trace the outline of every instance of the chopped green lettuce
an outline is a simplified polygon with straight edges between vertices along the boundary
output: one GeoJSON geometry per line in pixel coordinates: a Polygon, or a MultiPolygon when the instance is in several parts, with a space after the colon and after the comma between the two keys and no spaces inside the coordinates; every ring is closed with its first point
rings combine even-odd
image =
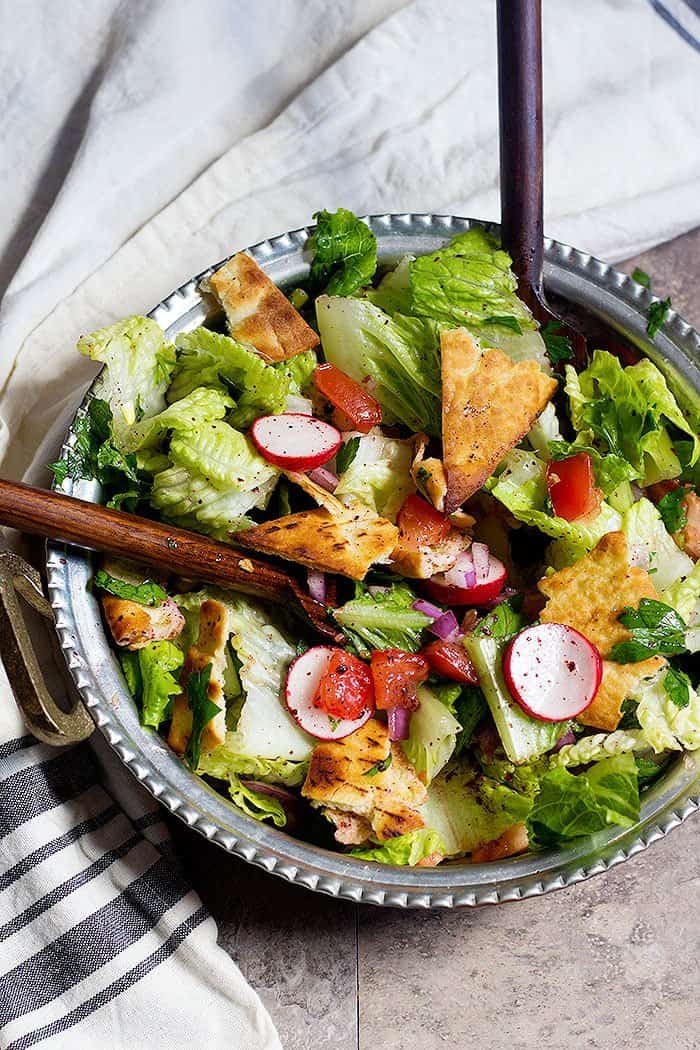
{"type": "Polygon", "coordinates": [[[601,733],[584,736],[574,743],[565,745],[555,754],[551,756],[551,766],[573,767],[585,765],[616,755],[631,752],[647,751],[650,746],[642,730],[629,730],[619,729],[609,733],[601,733]]]}
{"type": "Polygon", "coordinates": [[[224,781],[234,774],[259,781],[272,783],[290,787],[300,786],[305,780],[308,769],[308,760],[269,759],[258,756],[241,754],[236,749],[239,742],[234,731],[228,731],[224,742],[210,752],[201,754],[198,772],[224,781]]]}
{"type": "Polygon", "coordinates": [[[398,315],[392,318],[367,299],[320,296],[316,302],[316,315],[326,359],[358,382],[372,380],[372,393],[382,406],[384,423],[401,422],[415,432],[423,431],[439,437],[441,421],[441,382],[437,327],[429,320],[398,315]]]}
{"type": "Polygon", "coordinates": [[[103,362],[106,366],[95,384],[95,395],[109,404],[112,414],[112,427],[114,442],[121,449],[134,423],[160,412],[165,406],[165,395],[175,363],[175,349],[166,343],[163,331],[157,323],[150,318],[135,316],[84,336],[78,341],[78,351],[93,360],[103,362]]]}
{"type": "Polygon", "coordinates": [[[553,443],[562,443],[562,437],[557,414],[554,403],[549,401],[527,435],[527,440],[535,452],[545,461],[553,457],[551,451],[553,443]]]}
{"type": "Polygon", "coordinates": [[[414,866],[427,857],[437,854],[445,856],[445,847],[438,833],[428,828],[421,828],[389,840],[380,845],[352,850],[350,856],[365,861],[395,865],[408,866],[414,866]]]}
{"type": "Polygon", "coordinates": [[[650,500],[643,498],[632,505],[623,515],[622,528],[626,536],[629,548],[634,555],[636,562],[642,564],[653,572],[654,585],[662,597],[668,589],[689,577],[693,570],[693,562],[678,546],[667,530],[658,510],[650,500]]]}
{"type": "Polygon", "coordinates": [[[301,395],[309,385],[312,379],[314,371],[318,363],[318,359],[314,350],[306,350],[289,359],[275,363],[271,366],[279,375],[283,377],[288,385],[288,394],[301,395]]]}
{"type": "Polygon", "coordinates": [[[460,724],[461,728],[456,741],[455,756],[459,756],[471,743],[476,729],[489,710],[482,690],[477,686],[466,685],[460,689],[460,693],[451,709],[460,724]]]}
{"type": "Polygon", "coordinates": [[[133,452],[155,448],[168,431],[189,431],[209,422],[222,419],[235,403],[231,398],[218,389],[203,386],[196,388],[180,400],[174,402],[158,414],[144,419],[132,426],[124,439],[123,447],[126,452],[133,452]]]}
{"type": "Polygon", "coordinates": [[[430,617],[412,608],[417,596],[405,582],[396,582],[382,590],[375,588],[371,591],[361,583],[355,584],[355,597],[333,612],[333,616],[344,632],[348,640],[361,656],[369,656],[372,650],[394,648],[415,652],[420,649],[422,631],[430,624],[430,617]]]}
{"type": "Polygon", "coordinates": [[[410,269],[415,257],[407,254],[401,257],[396,267],[384,275],[376,289],[369,289],[365,295],[372,303],[390,315],[398,314],[407,315],[411,313],[412,298],[410,280],[410,269]]]}
{"type": "Polygon", "coordinates": [[[256,820],[262,821],[271,820],[277,828],[286,827],[287,817],[284,808],[280,800],[257,791],[241,781],[237,775],[229,772],[229,793],[233,802],[242,812],[256,820]]]}
{"type": "Polygon", "coordinates": [[[310,285],[317,291],[323,290],[330,295],[349,296],[360,288],[370,283],[377,266],[377,245],[375,236],[366,224],[346,208],[339,208],[336,212],[320,211],[314,215],[317,225],[307,244],[307,249],[313,253],[310,272],[310,285]]]}
{"type": "Polygon", "coordinates": [[[296,392],[296,378],[293,384],[287,371],[268,364],[252,350],[228,336],[200,327],[191,332],[181,334],[176,338],[177,364],[167,395],[169,403],[181,400],[197,388],[203,386],[216,388],[233,396],[237,402],[229,420],[236,426],[246,428],[257,416],[284,411],[287,394],[296,392]]]}
{"type": "Polygon", "coordinates": [[[631,753],[623,753],[597,762],[586,772],[573,775],[565,767],[554,767],[541,778],[540,790],[528,819],[528,825],[531,841],[541,846],[553,846],[563,844],[581,836],[590,835],[612,825],[631,827],[639,818],[639,792],[635,760],[631,753]]]}
{"type": "Polygon", "coordinates": [[[409,736],[403,743],[404,752],[416,771],[426,784],[430,783],[450,759],[455,749],[457,737],[461,729],[460,724],[447,707],[428,686],[423,685],[418,688],[419,708],[411,714],[409,736]]]}
{"type": "Polygon", "coordinates": [[[172,698],[183,690],[177,676],[183,664],[183,654],[179,647],[167,640],[153,642],[138,651],[121,651],[118,655],[129,691],[139,705],[141,723],[156,729],[170,717],[172,698]]]}
{"type": "Polygon", "coordinates": [[[334,493],[339,497],[354,497],[366,504],[383,517],[393,522],[406,497],[415,490],[410,471],[413,455],[412,441],[386,437],[379,428],[375,427],[368,434],[359,436],[355,454],[351,462],[340,475],[340,481],[334,493]]]}
{"type": "Polygon", "coordinates": [[[274,475],[263,484],[247,490],[232,485],[219,488],[212,485],[202,476],[190,473],[185,467],[171,467],[157,474],[154,479],[151,495],[151,505],[167,520],[182,527],[205,533],[223,542],[230,542],[232,532],[253,523],[245,517],[250,508],[265,507],[273,491],[277,480],[274,475]]]}
{"type": "Polygon", "coordinates": [[[645,738],[656,753],[668,750],[677,750],[681,749],[694,750],[700,748],[700,694],[689,685],[689,701],[686,706],[679,707],[666,687],[666,677],[670,672],[663,669],[654,679],[642,681],[633,697],[638,700],[637,716],[645,738]]]}
{"type": "Polygon", "coordinates": [[[178,431],[171,440],[169,455],[174,465],[188,469],[192,474],[201,476],[217,487],[230,487],[246,492],[259,488],[271,479],[279,477],[279,471],[259,455],[249,438],[223,421],[217,420],[201,425],[195,429],[178,431]]]}
{"type": "Polygon", "coordinates": [[[693,621],[694,616],[700,597],[700,561],[697,561],[685,576],[679,576],[676,581],[663,589],[660,596],[665,603],[675,609],[684,620],[690,625],[693,621]]]}
{"type": "Polygon", "coordinates": [[[510,268],[511,261],[507,253],[499,249],[497,240],[483,229],[476,227],[456,236],[446,247],[413,260],[410,270],[413,313],[440,321],[451,327],[463,326],[479,329],[487,325],[489,329],[501,327],[511,328],[517,333],[527,329],[536,329],[536,324],[527,308],[517,295],[517,281],[510,268]]]}

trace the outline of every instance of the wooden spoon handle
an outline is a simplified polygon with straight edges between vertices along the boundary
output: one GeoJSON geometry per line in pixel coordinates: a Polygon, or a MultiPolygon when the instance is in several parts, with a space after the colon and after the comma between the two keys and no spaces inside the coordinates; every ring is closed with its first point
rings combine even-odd
{"type": "Polygon", "coordinates": [[[132,559],[167,572],[187,576],[277,602],[288,602],[295,590],[293,583],[284,573],[263,562],[238,553],[230,547],[194,533],[88,502],[23,484],[0,479],[0,524],[33,534],[132,559]]]}
{"type": "Polygon", "coordinates": [[[519,294],[533,310],[541,298],[543,253],[543,146],[542,89],[541,0],[498,0],[497,12],[499,88],[501,221],[503,246],[511,255],[514,271],[519,281],[519,294]]]}

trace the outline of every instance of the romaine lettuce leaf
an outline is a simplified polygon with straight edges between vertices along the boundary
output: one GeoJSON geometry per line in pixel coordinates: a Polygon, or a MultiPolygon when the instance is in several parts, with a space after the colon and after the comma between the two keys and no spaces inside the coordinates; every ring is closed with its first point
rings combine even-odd
{"type": "Polygon", "coordinates": [[[155,448],[168,431],[192,430],[207,422],[223,419],[227,412],[235,404],[231,398],[218,389],[203,386],[195,389],[182,399],[173,403],[156,415],[143,419],[131,427],[123,442],[123,451],[132,452],[155,448]]]}
{"type": "Polygon", "coordinates": [[[369,656],[372,650],[394,648],[415,652],[420,649],[422,631],[430,624],[430,617],[412,608],[417,596],[405,582],[396,582],[382,590],[375,588],[371,591],[361,583],[355,585],[355,597],[333,612],[336,622],[340,625],[349,641],[361,656],[369,656]]]}
{"type": "Polygon", "coordinates": [[[435,436],[440,435],[441,417],[441,381],[437,328],[430,320],[397,315],[392,318],[367,299],[320,296],[316,302],[317,321],[326,359],[360,383],[369,379],[373,382],[372,393],[382,406],[384,422],[402,422],[414,432],[424,431],[435,436]]]}
{"type": "Polygon", "coordinates": [[[245,516],[253,507],[264,507],[272,494],[277,480],[275,474],[265,482],[248,490],[232,486],[215,487],[199,474],[193,474],[184,467],[175,466],[160,472],[155,476],[151,494],[151,505],[166,519],[174,524],[207,534],[223,542],[230,542],[230,533],[252,523],[245,516]]]}
{"type": "Polygon", "coordinates": [[[439,835],[434,831],[428,828],[421,828],[401,836],[391,839],[380,845],[352,850],[349,855],[364,861],[405,866],[414,866],[425,858],[436,854],[445,855],[444,845],[439,835]]]}
{"type": "Polygon", "coordinates": [[[403,743],[403,749],[408,759],[424,782],[429,784],[450,759],[455,749],[457,737],[461,729],[460,724],[445,704],[441,702],[428,686],[423,685],[418,688],[419,707],[411,714],[409,737],[403,743]]]}
{"type": "Polygon", "coordinates": [[[340,207],[336,212],[330,213],[325,210],[315,213],[316,229],[307,242],[307,249],[313,253],[310,272],[310,285],[317,291],[323,290],[330,295],[348,296],[371,281],[377,266],[377,246],[375,236],[368,226],[350,211],[340,207]]]}
{"type": "Polygon", "coordinates": [[[349,466],[340,476],[340,481],[335,490],[335,496],[355,497],[372,508],[381,516],[395,522],[397,514],[407,496],[415,490],[410,471],[413,455],[412,441],[385,437],[379,428],[375,427],[367,435],[358,435],[357,451],[349,466]]]}
{"type": "Polygon", "coordinates": [[[164,333],[158,324],[150,318],[135,316],[84,336],[78,341],[78,349],[81,354],[106,365],[95,386],[95,396],[106,401],[112,412],[112,431],[115,444],[121,449],[133,424],[140,419],[150,417],[165,408],[165,395],[175,363],[175,349],[165,342],[164,333]]]}
{"type": "Polygon", "coordinates": [[[684,620],[690,625],[696,620],[695,616],[700,598],[700,561],[697,561],[688,574],[680,577],[673,583],[663,589],[660,596],[663,602],[675,609],[684,620]]]}
{"type": "Polygon", "coordinates": [[[223,421],[213,421],[189,430],[178,431],[174,434],[170,444],[169,455],[174,465],[187,468],[193,475],[203,476],[214,486],[232,488],[245,492],[259,488],[271,479],[279,477],[279,471],[259,455],[249,438],[223,421]]]}
{"type": "Polygon", "coordinates": [[[318,359],[314,350],[306,350],[287,360],[275,363],[271,366],[279,375],[283,377],[288,385],[287,394],[298,395],[303,393],[310,383],[315,369],[318,363],[318,359]]]}
{"type": "Polygon", "coordinates": [[[183,664],[183,655],[180,649],[170,641],[156,641],[137,651],[141,687],[140,700],[142,724],[156,729],[169,716],[172,698],[183,691],[177,676],[183,664]]]}
{"type": "Polygon", "coordinates": [[[693,562],[678,546],[667,531],[660,514],[658,510],[650,500],[643,498],[632,505],[623,515],[622,528],[626,536],[629,548],[633,553],[636,563],[645,565],[652,574],[655,587],[666,604],[671,604],[664,595],[667,590],[688,577],[693,572],[693,562]]]}
{"type": "Polygon", "coordinates": [[[568,842],[578,837],[590,835],[611,825],[632,826],[639,818],[639,793],[635,760],[630,752],[598,761],[586,772],[574,775],[562,767],[553,768],[542,777],[540,790],[528,819],[528,825],[531,841],[542,846],[553,846],[568,842]]]}
{"type": "Polygon", "coordinates": [[[295,761],[283,759],[268,759],[257,756],[239,754],[235,749],[238,741],[233,731],[227,733],[225,741],[212,751],[201,755],[198,772],[224,781],[234,774],[260,781],[291,787],[299,786],[304,782],[308,769],[308,760],[295,761]]]}
{"type": "Polygon", "coordinates": [[[648,751],[650,746],[642,730],[629,730],[619,729],[609,733],[601,733],[584,736],[572,744],[565,745],[550,759],[552,766],[573,767],[585,765],[612,756],[629,752],[648,751]]]}
{"type": "Polygon", "coordinates": [[[287,818],[284,808],[280,800],[270,796],[256,791],[248,785],[243,783],[236,774],[229,773],[229,794],[235,805],[245,814],[259,821],[270,820],[279,828],[286,826],[287,818]]]}
{"type": "Polygon", "coordinates": [[[668,750],[677,750],[681,749],[694,750],[700,748],[700,694],[690,686],[687,706],[678,707],[666,687],[666,677],[670,672],[663,669],[652,681],[646,680],[633,695],[638,701],[637,716],[645,738],[656,753],[668,750]]]}
{"type": "Polygon", "coordinates": [[[213,387],[232,395],[236,401],[236,407],[230,417],[231,424],[244,428],[260,415],[284,411],[287,394],[297,392],[286,371],[267,363],[253,351],[228,336],[200,327],[191,332],[181,334],[176,338],[177,364],[167,396],[170,403],[180,400],[200,386],[213,387]]]}
{"type": "Polygon", "coordinates": [[[416,257],[408,254],[401,257],[396,267],[383,277],[376,289],[369,289],[366,293],[366,297],[375,305],[390,315],[398,314],[407,315],[411,313],[412,299],[410,281],[410,267],[416,257]]]}
{"type": "Polygon", "coordinates": [[[412,297],[412,312],[420,316],[429,317],[453,327],[462,325],[478,329],[483,326],[511,328],[517,333],[537,327],[528,309],[516,294],[517,281],[510,268],[511,261],[507,253],[499,249],[497,240],[483,229],[476,227],[455,237],[446,247],[414,260],[409,268],[412,297]],[[505,319],[513,324],[506,326],[505,319]]]}

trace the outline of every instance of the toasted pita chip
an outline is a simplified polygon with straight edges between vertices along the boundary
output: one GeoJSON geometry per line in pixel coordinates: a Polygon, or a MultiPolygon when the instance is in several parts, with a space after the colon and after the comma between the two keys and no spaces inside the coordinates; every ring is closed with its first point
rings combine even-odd
{"type": "Polygon", "coordinates": [[[427,799],[427,790],[407,760],[400,745],[389,742],[387,725],[371,718],[365,725],[343,740],[320,743],[314,749],[302,795],[314,802],[326,805],[331,809],[330,816],[336,824],[338,811],[350,813],[367,821],[375,837],[381,840],[392,838],[424,826],[423,818],[417,810],[427,799]],[[367,772],[391,755],[391,761],[386,770],[367,777],[367,772]]]}
{"type": "Polygon", "coordinates": [[[228,607],[217,600],[207,599],[200,607],[199,633],[197,640],[188,650],[183,667],[180,680],[184,690],[175,700],[171,725],[167,742],[178,754],[183,754],[187,747],[192,729],[192,715],[187,698],[186,689],[190,676],[211,664],[211,672],[208,687],[208,698],[219,707],[219,711],[205,728],[202,737],[203,750],[211,750],[224,740],[226,731],[223,686],[226,663],[226,645],[231,631],[228,607]]]}
{"type": "Polygon", "coordinates": [[[499,349],[479,350],[465,328],[441,332],[442,412],[443,457],[447,479],[445,513],[451,513],[480,488],[506,454],[528,431],[557,389],[557,380],[546,375],[535,361],[514,362],[499,349]]]}
{"type": "Polygon", "coordinates": [[[134,650],[144,648],[153,641],[166,640],[177,637],[183,630],[185,619],[175,602],[170,597],[156,606],[148,606],[105,593],[101,598],[104,615],[115,642],[119,646],[134,650]]]}
{"type": "Polygon", "coordinates": [[[577,719],[581,724],[609,731],[616,729],[620,721],[623,701],[633,692],[641,679],[655,674],[666,662],[662,656],[657,656],[637,663],[619,664],[608,660],[603,661],[603,675],[600,687],[593,702],[577,719]]]}
{"type": "Polygon", "coordinates": [[[207,285],[216,296],[224,309],[232,336],[253,346],[263,356],[271,361],[284,360],[319,345],[319,338],[284,295],[251,257],[244,253],[238,253],[208,279],[207,285]]]}
{"type": "Polygon", "coordinates": [[[406,577],[414,579],[429,579],[433,574],[449,571],[463,552],[468,549],[470,541],[457,528],[452,528],[447,536],[441,543],[416,549],[401,545],[401,531],[399,531],[399,541],[391,556],[391,566],[392,570],[406,577]]]}
{"type": "MultiPolygon", "coordinates": [[[[617,619],[626,606],[638,607],[641,598],[658,598],[650,576],[643,569],[629,566],[626,539],[622,531],[605,534],[594,549],[577,563],[541,580],[537,587],[549,599],[540,616],[540,621],[566,624],[579,631],[597,647],[603,657],[607,656],[615,645],[630,638],[632,633],[617,619]]],[[[578,719],[583,724],[606,730],[615,730],[620,720],[622,703],[640,679],[653,673],[666,662],[661,656],[636,663],[622,664],[604,660],[603,678],[594,702],[578,719]]]]}
{"type": "Polygon", "coordinates": [[[294,471],[282,471],[291,482],[297,485],[319,505],[335,516],[345,516],[348,508],[333,494],[314,481],[306,474],[294,471]]]}
{"type": "Polygon", "coordinates": [[[235,542],[243,546],[301,564],[315,570],[341,574],[357,580],[362,580],[373,563],[388,559],[396,545],[399,530],[387,520],[377,516],[372,510],[359,504],[345,508],[344,514],[335,516],[324,508],[296,513],[255,526],[235,534],[235,542]]]}
{"type": "Polygon", "coordinates": [[[429,439],[425,434],[417,434],[414,438],[414,457],[410,471],[412,479],[418,490],[424,494],[437,510],[444,513],[445,498],[447,491],[447,479],[442,461],[434,457],[424,458],[429,439]]]}
{"type": "Polygon", "coordinates": [[[641,598],[658,598],[651,577],[641,568],[629,566],[626,539],[623,532],[611,532],[603,536],[595,548],[575,564],[541,580],[538,585],[539,590],[549,599],[540,617],[541,621],[566,624],[578,630],[596,646],[605,658],[615,645],[631,637],[629,630],[619,622],[619,616],[626,606],[638,607],[641,598]]]}

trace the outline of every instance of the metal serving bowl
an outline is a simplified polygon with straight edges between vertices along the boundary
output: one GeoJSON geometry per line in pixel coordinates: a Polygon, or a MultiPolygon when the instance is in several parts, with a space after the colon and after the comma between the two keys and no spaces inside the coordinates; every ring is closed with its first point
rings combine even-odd
{"type": "MultiPolygon", "coordinates": [[[[46,562],[50,600],[62,649],[85,706],[112,747],[136,778],[169,810],[224,849],[290,881],[328,895],[375,904],[413,908],[471,906],[527,898],[567,886],[604,871],[643,850],[686,819],[699,805],[700,753],[679,755],[662,779],[645,794],[639,823],[630,829],[611,828],[566,849],[527,854],[496,863],[449,862],[435,869],[392,867],[362,862],[306,843],[245,816],[193,774],[153,731],[142,727],[103,626],[97,601],[87,588],[94,569],[92,555],[51,542],[46,562]]],[[[627,276],[592,257],[555,241],[546,241],[545,281],[549,290],[581,305],[638,344],[660,365],[675,388],[700,397],[700,336],[673,311],[652,346],[645,333],[650,293],[627,276]]],[[[377,237],[380,259],[385,264],[405,253],[424,254],[445,244],[451,237],[477,223],[472,220],[435,214],[377,215],[368,220],[377,237]]],[[[310,229],[300,229],[252,246],[249,252],[278,285],[288,288],[297,285],[309,271],[304,249],[310,229]]],[[[222,263],[180,286],[150,313],[170,338],[205,322],[211,308],[199,293],[199,282],[222,263]]],[[[100,500],[99,486],[81,481],[63,489],[85,499],[100,500]]],[[[75,438],[70,431],[63,452],[75,438]]]]}

